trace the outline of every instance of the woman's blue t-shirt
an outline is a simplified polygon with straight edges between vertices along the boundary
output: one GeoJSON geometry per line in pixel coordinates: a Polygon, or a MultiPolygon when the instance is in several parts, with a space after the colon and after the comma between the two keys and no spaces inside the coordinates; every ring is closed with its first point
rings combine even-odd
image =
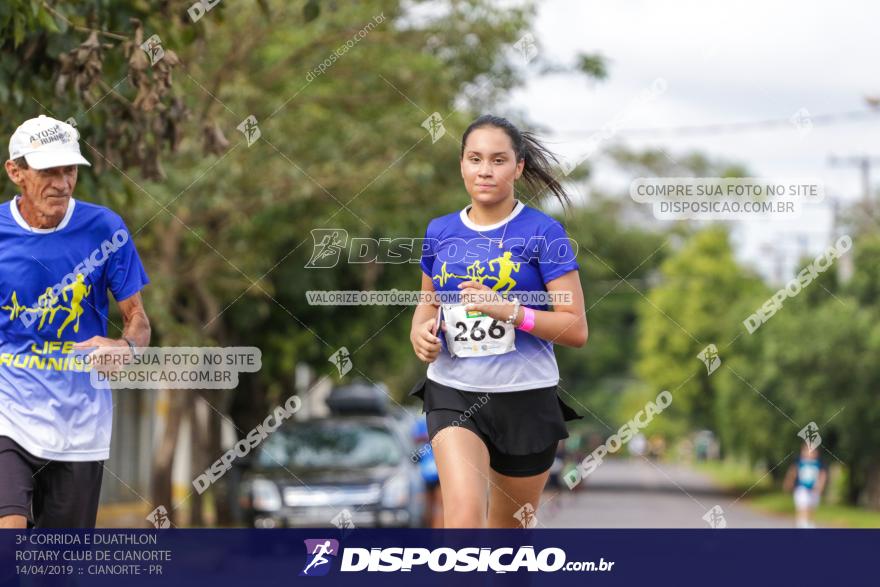
{"type": "MultiPolygon", "coordinates": [[[[458,284],[469,280],[478,281],[499,292],[513,294],[546,291],[546,283],[577,269],[576,251],[559,221],[518,201],[510,215],[498,223],[487,226],[474,224],[467,216],[469,208],[434,219],[428,225],[422,251],[421,268],[432,280],[436,292],[458,292],[458,284]]],[[[558,384],[559,376],[552,343],[517,329],[515,344],[516,350],[505,354],[476,357],[454,357],[449,353],[442,335],[443,349],[435,362],[428,367],[427,377],[444,385],[467,391],[503,392],[549,387],[558,384]]],[[[539,309],[547,309],[547,305],[525,300],[524,305],[539,309]]]]}

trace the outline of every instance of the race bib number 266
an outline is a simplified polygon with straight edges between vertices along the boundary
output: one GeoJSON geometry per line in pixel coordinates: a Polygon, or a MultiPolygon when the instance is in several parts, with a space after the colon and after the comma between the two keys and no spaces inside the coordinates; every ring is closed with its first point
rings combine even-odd
{"type": "Polygon", "coordinates": [[[513,326],[492,318],[480,312],[467,311],[464,305],[450,305],[444,304],[443,309],[446,328],[445,335],[448,349],[453,356],[460,357],[472,357],[504,354],[515,350],[515,330],[513,326]]]}

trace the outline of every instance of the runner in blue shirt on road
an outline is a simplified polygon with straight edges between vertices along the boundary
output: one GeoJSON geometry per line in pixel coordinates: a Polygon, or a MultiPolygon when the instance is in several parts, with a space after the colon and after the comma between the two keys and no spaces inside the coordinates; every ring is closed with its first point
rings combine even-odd
{"type": "Polygon", "coordinates": [[[588,332],[575,249],[558,221],[515,198],[515,183],[521,179],[534,197],[547,189],[565,205],[568,200],[562,185],[552,176],[550,160],[555,158],[529,133],[521,131],[504,118],[486,115],[472,122],[461,139],[460,167],[471,205],[428,223],[422,254],[422,292],[439,292],[453,298],[419,304],[413,316],[411,339],[416,356],[429,365],[426,378],[409,393],[423,399],[440,479],[445,527],[531,527],[559,440],[568,436],[565,421],[581,418],[557,396],[559,375],[552,343],[581,348],[586,343],[588,332]],[[525,292],[562,294],[552,304],[526,296],[525,292]],[[442,323],[436,322],[442,305],[442,323]]]}
{"type": "Polygon", "coordinates": [[[123,219],[106,208],[73,199],[79,165],[89,165],[80,153],[77,130],[70,125],[43,115],[26,121],[13,134],[5,167],[10,180],[20,188],[20,195],[0,205],[0,528],[95,527],[104,461],[108,458],[113,416],[111,390],[92,387],[86,353],[106,353],[117,346],[126,354],[149,344],[150,328],[139,291],[149,282],[123,219]],[[109,293],[116,299],[122,316],[122,336],[118,339],[108,338],[109,293]]]}
{"type": "Polygon", "coordinates": [[[817,448],[803,444],[799,458],[789,469],[783,484],[786,491],[793,491],[793,496],[796,513],[796,528],[816,528],[813,518],[814,513],[819,504],[827,482],[827,470],[820,458],[817,448]]]}

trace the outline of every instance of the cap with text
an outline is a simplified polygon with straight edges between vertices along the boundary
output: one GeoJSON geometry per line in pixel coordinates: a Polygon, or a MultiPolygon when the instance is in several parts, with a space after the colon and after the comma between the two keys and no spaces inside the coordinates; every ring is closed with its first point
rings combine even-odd
{"type": "Polygon", "coordinates": [[[71,165],[91,165],[81,154],[78,140],[80,135],[72,125],[41,114],[39,117],[30,119],[21,124],[15,131],[10,139],[9,148],[10,160],[24,157],[29,167],[39,169],[71,165]]]}

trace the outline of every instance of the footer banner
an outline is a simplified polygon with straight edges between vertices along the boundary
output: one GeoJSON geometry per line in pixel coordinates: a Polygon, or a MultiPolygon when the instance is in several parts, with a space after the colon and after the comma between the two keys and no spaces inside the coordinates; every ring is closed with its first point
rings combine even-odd
{"type": "Polygon", "coordinates": [[[48,585],[250,587],[261,585],[404,585],[408,587],[434,585],[635,585],[648,582],[653,585],[747,585],[880,585],[875,559],[880,551],[880,530],[448,530],[320,529],[288,530],[62,530],[0,531],[0,585],[48,585]]]}

